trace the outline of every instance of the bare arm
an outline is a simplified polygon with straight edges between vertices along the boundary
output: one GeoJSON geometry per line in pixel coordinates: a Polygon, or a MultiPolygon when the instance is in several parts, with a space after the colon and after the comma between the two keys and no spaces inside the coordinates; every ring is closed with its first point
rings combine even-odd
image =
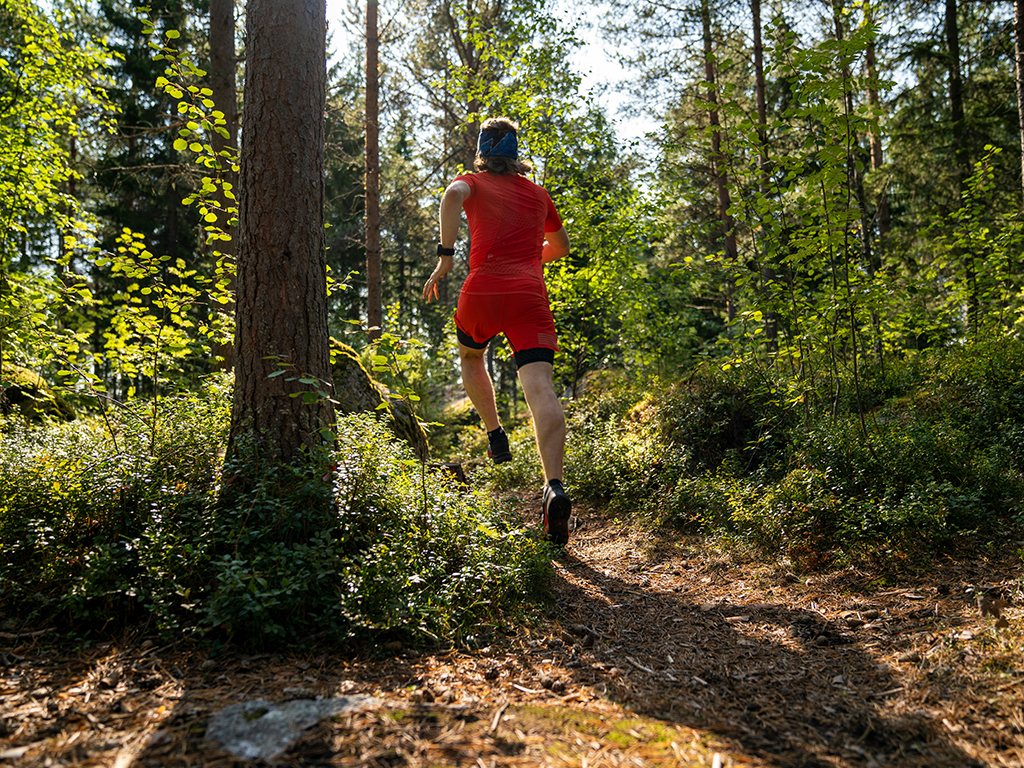
{"type": "MultiPolygon", "coordinates": [[[[465,181],[454,181],[446,189],[442,197],[439,210],[440,245],[448,249],[454,247],[461,221],[462,204],[472,195],[472,189],[465,181]]],[[[453,268],[453,256],[439,256],[438,264],[424,286],[423,295],[424,300],[439,299],[438,286],[439,280],[453,268]]]]}
{"type": "Polygon", "coordinates": [[[541,261],[546,264],[568,255],[570,251],[570,243],[568,234],[564,226],[557,231],[547,233],[545,241],[543,245],[541,261]]]}

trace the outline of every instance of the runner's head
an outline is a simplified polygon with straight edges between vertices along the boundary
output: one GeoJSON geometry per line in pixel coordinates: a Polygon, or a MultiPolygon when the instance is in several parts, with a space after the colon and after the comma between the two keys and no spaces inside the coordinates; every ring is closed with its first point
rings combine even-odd
{"type": "Polygon", "coordinates": [[[518,125],[509,119],[504,117],[486,119],[481,125],[474,167],[476,171],[487,171],[499,175],[516,174],[525,175],[533,169],[529,163],[519,160],[518,155],[518,125]]]}

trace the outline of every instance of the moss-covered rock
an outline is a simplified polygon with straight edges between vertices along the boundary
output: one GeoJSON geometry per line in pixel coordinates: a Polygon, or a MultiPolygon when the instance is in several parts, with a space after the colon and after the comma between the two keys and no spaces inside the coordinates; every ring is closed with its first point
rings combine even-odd
{"type": "Polygon", "coordinates": [[[65,421],[70,421],[76,418],[75,410],[36,373],[23,367],[5,363],[0,371],[0,414],[7,416],[17,413],[32,421],[41,421],[48,418],[65,421]]]}
{"type": "Polygon", "coordinates": [[[335,410],[345,414],[362,412],[381,411],[386,414],[388,424],[395,435],[410,445],[420,459],[426,459],[429,454],[426,435],[408,401],[388,399],[386,389],[372,378],[363,366],[355,350],[332,338],[332,351],[334,358],[332,369],[335,399],[339,402],[335,410]]]}

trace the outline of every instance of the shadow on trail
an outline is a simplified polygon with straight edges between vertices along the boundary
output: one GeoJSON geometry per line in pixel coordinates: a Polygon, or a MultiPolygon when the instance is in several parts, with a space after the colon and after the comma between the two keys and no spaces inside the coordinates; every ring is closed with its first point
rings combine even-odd
{"type": "Polygon", "coordinates": [[[664,591],[603,573],[569,553],[562,559],[558,587],[563,627],[592,647],[564,665],[577,682],[592,685],[639,714],[714,733],[730,741],[738,754],[747,754],[783,766],[871,766],[878,765],[963,768],[982,765],[949,741],[941,725],[922,711],[894,711],[886,706],[903,689],[889,668],[873,657],[839,626],[815,612],[775,603],[701,605],[686,597],[686,575],[678,577],[680,592],[664,591]]]}

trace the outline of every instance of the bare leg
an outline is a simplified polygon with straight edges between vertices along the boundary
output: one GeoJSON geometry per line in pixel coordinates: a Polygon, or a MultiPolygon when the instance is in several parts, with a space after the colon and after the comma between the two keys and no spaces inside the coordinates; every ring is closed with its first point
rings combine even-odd
{"type": "Polygon", "coordinates": [[[535,437],[543,469],[545,481],[562,479],[566,428],[564,414],[560,403],[555,393],[553,381],[553,366],[546,362],[533,362],[519,368],[518,375],[525,397],[533,418],[535,437]]]}
{"type": "Polygon", "coordinates": [[[490,432],[498,428],[500,424],[497,412],[494,389],[486,368],[484,359],[485,349],[474,349],[459,343],[459,351],[464,389],[483,421],[486,431],[490,432]]]}

